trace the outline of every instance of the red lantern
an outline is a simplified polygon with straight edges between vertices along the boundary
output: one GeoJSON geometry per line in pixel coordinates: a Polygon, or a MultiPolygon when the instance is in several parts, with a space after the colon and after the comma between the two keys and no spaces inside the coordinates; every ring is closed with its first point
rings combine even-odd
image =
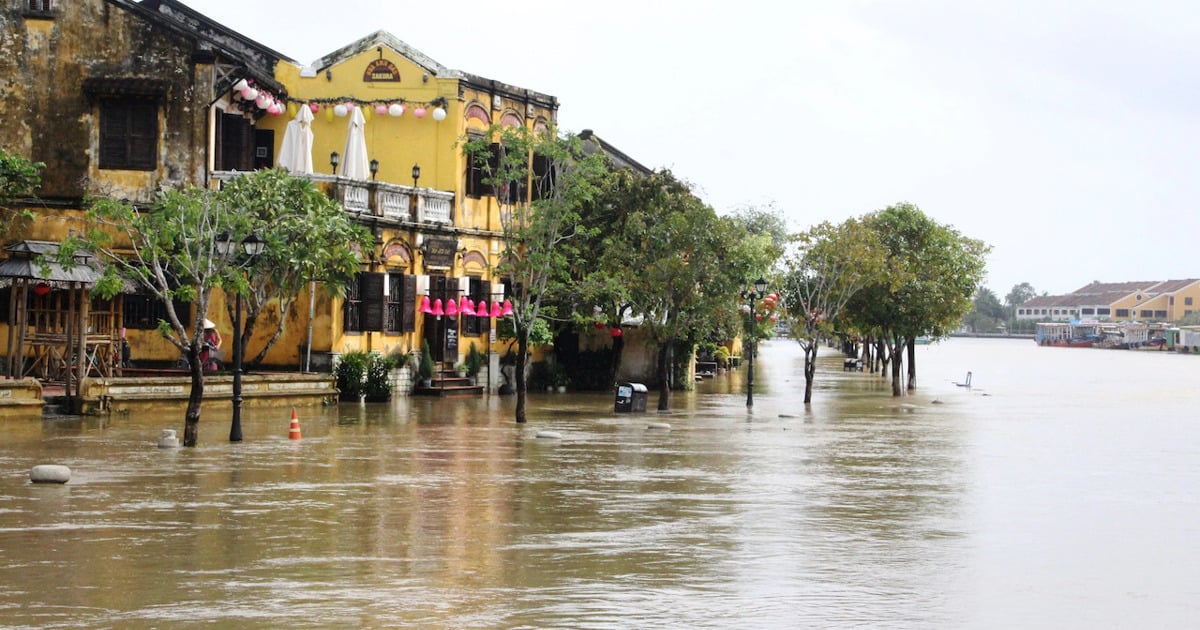
{"type": "Polygon", "coordinates": [[[611,330],[610,334],[614,338],[621,337],[623,333],[621,328],[616,327],[611,330]]]}
{"type": "Polygon", "coordinates": [[[44,282],[40,282],[34,286],[33,291],[35,295],[39,296],[44,296],[51,292],[51,286],[44,282]]]}
{"type": "Polygon", "coordinates": [[[601,329],[605,327],[606,325],[605,323],[600,321],[596,321],[595,323],[594,321],[594,327],[597,329],[601,329]]]}

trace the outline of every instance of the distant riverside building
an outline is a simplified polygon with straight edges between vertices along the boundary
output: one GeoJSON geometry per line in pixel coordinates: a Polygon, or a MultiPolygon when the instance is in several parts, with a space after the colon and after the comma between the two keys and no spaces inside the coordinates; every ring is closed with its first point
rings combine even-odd
{"type": "Polygon", "coordinates": [[[1051,321],[1067,321],[1075,319],[1105,321],[1146,321],[1175,322],[1193,313],[1200,301],[1200,279],[1184,279],[1180,280],[1111,283],[1094,282],[1068,294],[1053,296],[1038,296],[1016,307],[1016,318],[1022,320],[1051,321]]]}

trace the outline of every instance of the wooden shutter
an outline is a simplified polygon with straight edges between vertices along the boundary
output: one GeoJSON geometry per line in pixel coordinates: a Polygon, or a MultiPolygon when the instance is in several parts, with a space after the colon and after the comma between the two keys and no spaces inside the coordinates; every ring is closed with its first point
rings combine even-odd
{"type": "Polygon", "coordinates": [[[385,273],[366,272],[359,275],[359,284],[361,315],[361,330],[366,331],[375,331],[382,332],[385,326],[386,304],[383,292],[384,284],[386,277],[385,273]]]}
{"type": "Polygon", "coordinates": [[[418,278],[414,275],[406,275],[403,277],[402,316],[402,332],[414,332],[415,328],[417,297],[416,282],[418,278]]]}

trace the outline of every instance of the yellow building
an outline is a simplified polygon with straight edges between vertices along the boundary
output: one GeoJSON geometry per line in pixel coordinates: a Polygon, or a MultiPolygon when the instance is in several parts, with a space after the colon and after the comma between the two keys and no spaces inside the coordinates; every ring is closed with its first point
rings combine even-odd
{"type": "MultiPolygon", "coordinates": [[[[322,362],[352,350],[410,354],[428,339],[434,356],[448,367],[459,362],[473,344],[480,351],[497,351],[491,317],[445,315],[449,302],[490,310],[504,299],[503,281],[495,275],[500,249],[499,205],[461,154],[460,140],[496,124],[540,129],[554,126],[558,104],[554,97],[445,67],[385,32],[376,32],[306,67],[212,21],[174,0],[140,3],[127,0],[84,0],[5,8],[4,36],[9,49],[0,66],[11,81],[0,110],[7,123],[0,131],[0,147],[46,164],[40,196],[29,205],[40,214],[33,231],[21,237],[54,242],[64,236],[87,196],[108,196],[149,204],[158,190],[191,186],[215,187],[238,172],[276,166],[289,124],[304,106],[311,109],[313,174],[292,172],[315,181],[376,236],[374,249],[363,253],[361,279],[345,299],[317,298],[310,318],[305,295],[264,362],[271,366],[299,366],[305,358],[311,328],[311,354],[322,362]],[[360,114],[365,157],[347,148],[350,124],[360,114]],[[425,297],[443,309],[441,315],[420,313],[425,297]]],[[[156,309],[149,295],[127,294],[121,325],[131,341],[134,361],[172,361],[179,352],[155,333],[156,309]]],[[[219,299],[206,314],[224,330],[232,330],[219,299]]],[[[269,331],[258,331],[249,352],[265,341],[269,331]]],[[[493,386],[499,380],[494,353],[489,372],[493,386]]],[[[10,297],[0,286],[0,302],[6,313],[10,297]]],[[[52,286],[50,300],[64,287],[52,286]]]]}
{"type": "MultiPolygon", "coordinates": [[[[306,108],[311,114],[313,174],[295,173],[317,181],[375,236],[375,251],[366,252],[357,288],[344,299],[327,300],[320,305],[313,348],[335,355],[354,350],[409,354],[428,340],[433,357],[448,367],[460,362],[472,344],[480,353],[496,350],[491,333],[494,319],[477,316],[482,301],[489,312],[504,299],[504,282],[494,274],[501,249],[499,203],[461,153],[461,143],[472,134],[482,134],[493,124],[543,129],[553,126],[558,105],[554,97],[444,67],[386,32],[376,32],[307,66],[284,62],[277,66],[275,79],[287,90],[287,114],[259,118],[256,131],[272,161],[287,163],[291,157],[283,153],[288,124],[306,108]],[[432,311],[440,307],[444,315],[419,313],[426,298],[432,311]],[[469,303],[473,315],[449,316],[469,303]],[[361,132],[363,141],[356,147],[352,137],[361,132]]],[[[237,111],[250,105],[235,95],[226,107],[237,111]]],[[[294,338],[280,350],[296,347],[301,340],[294,338]]],[[[217,179],[234,175],[218,171],[217,179]]]]}

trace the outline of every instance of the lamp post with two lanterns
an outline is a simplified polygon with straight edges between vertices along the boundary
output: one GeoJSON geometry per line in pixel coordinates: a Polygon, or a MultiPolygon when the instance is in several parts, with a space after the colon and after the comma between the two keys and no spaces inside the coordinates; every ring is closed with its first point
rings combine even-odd
{"type": "Polygon", "coordinates": [[[743,291],[742,296],[746,301],[745,308],[747,315],[747,396],[746,407],[753,408],[754,368],[754,360],[757,342],[757,327],[755,305],[766,296],[767,282],[765,278],[761,277],[753,283],[753,287],[743,291]]]}
{"type": "MultiPolygon", "coordinates": [[[[233,350],[234,360],[233,383],[232,414],[230,437],[230,442],[239,442],[243,439],[241,423],[242,387],[242,365],[244,352],[242,322],[242,294],[240,290],[236,292],[235,305],[233,350]]],[[[237,243],[232,240],[227,232],[217,236],[218,252],[228,259],[233,259],[239,267],[250,265],[255,258],[263,252],[267,243],[255,233],[250,234],[237,243]]]]}

